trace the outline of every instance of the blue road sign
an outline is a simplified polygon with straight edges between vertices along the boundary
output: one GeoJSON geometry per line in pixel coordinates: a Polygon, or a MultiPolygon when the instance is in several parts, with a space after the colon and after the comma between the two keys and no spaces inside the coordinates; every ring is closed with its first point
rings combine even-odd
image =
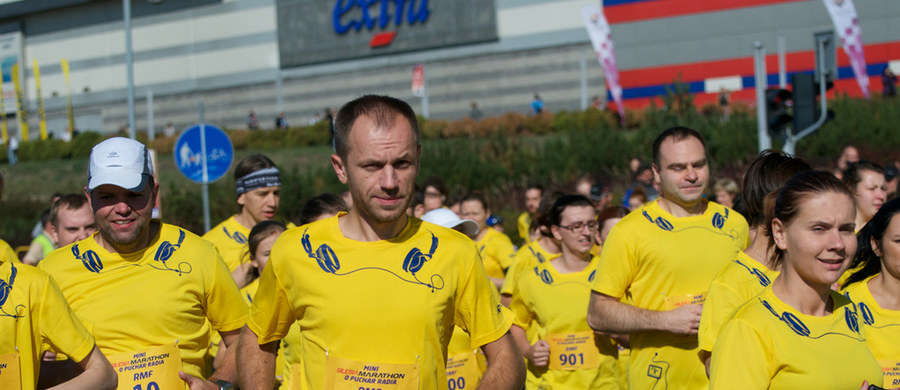
{"type": "Polygon", "coordinates": [[[214,182],[226,174],[230,168],[234,156],[233,145],[225,132],[219,128],[209,124],[198,124],[189,128],[180,135],[175,145],[173,152],[176,166],[187,178],[197,183],[214,182]],[[205,159],[202,151],[204,147],[201,142],[201,133],[205,133],[205,159]],[[206,168],[206,180],[204,180],[203,169],[205,162],[206,168]]]}

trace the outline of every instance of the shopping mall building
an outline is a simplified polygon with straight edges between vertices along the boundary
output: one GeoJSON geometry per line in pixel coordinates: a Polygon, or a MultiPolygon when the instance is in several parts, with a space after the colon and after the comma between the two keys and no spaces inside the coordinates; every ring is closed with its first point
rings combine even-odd
{"type": "MultiPolygon", "coordinates": [[[[565,0],[131,0],[136,127],[143,132],[147,125],[148,96],[152,96],[155,130],[159,133],[169,120],[180,130],[198,121],[198,103],[203,103],[206,122],[230,128],[245,128],[249,111],[254,109],[263,128],[272,128],[278,112],[284,111],[291,125],[305,124],[322,111],[365,93],[389,94],[405,100],[421,111],[422,101],[410,92],[413,66],[424,63],[428,110],[431,118],[454,119],[466,116],[475,101],[486,116],[510,112],[528,113],[533,94],[540,94],[550,111],[582,109],[593,96],[607,97],[603,72],[592,49],[580,12],[585,5],[599,5],[599,1],[565,0]]],[[[714,102],[720,90],[730,90],[732,100],[754,103],[753,46],[758,41],[766,47],[769,84],[778,84],[777,37],[783,36],[787,73],[813,70],[813,33],[834,29],[823,0],[606,0],[603,11],[611,26],[626,108],[640,108],[659,98],[676,78],[687,84],[699,104],[714,102]]],[[[7,121],[15,129],[15,92],[10,77],[10,66],[18,60],[31,133],[36,134],[38,97],[44,101],[49,132],[59,134],[65,129],[66,103],[70,92],[78,129],[116,131],[127,126],[126,39],[122,0],[0,0],[0,54],[7,121]],[[68,62],[68,85],[61,63],[68,62]],[[36,87],[36,73],[40,74],[40,95],[36,87]]],[[[881,92],[880,75],[887,65],[900,74],[900,0],[857,0],[855,4],[863,34],[864,50],[873,95],[881,92]]],[[[862,94],[842,49],[838,48],[836,90],[853,96],[862,94]]]]}

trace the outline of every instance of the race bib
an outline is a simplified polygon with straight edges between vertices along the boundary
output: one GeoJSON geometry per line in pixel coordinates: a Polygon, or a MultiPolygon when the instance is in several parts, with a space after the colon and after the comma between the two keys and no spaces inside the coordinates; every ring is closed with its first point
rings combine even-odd
{"type": "Polygon", "coordinates": [[[416,364],[393,364],[362,362],[336,357],[327,357],[326,361],[324,383],[325,389],[334,390],[357,390],[361,388],[373,388],[385,390],[417,390],[419,387],[418,368],[416,364]]]}
{"type": "Polygon", "coordinates": [[[12,352],[14,353],[0,355],[0,389],[21,389],[20,370],[18,352],[12,352]]]}
{"type": "Polygon", "coordinates": [[[672,310],[682,306],[689,305],[702,305],[705,300],[705,296],[706,292],[701,292],[703,293],[672,296],[665,296],[665,302],[666,310],[672,310]]]}
{"type": "Polygon", "coordinates": [[[484,360],[483,356],[479,350],[473,350],[469,352],[448,357],[446,369],[449,390],[476,389],[485,369],[484,360]]]}
{"type": "Polygon", "coordinates": [[[548,334],[545,339],[549,343],[550,349],[550,355],[549,368],[553,370],[576,370],[598,368],[600,365],[600,354],[595,342],[594,334],[591,330],[566,334],[548,334]]]}
{"type": "Polygon", "coordinates": [[[882,368],[884,389],[900,389],[900,361],[892,360],[880,360],[878,361],[882,368]]]}
{"type": "Polygon", "coordinates": [[[107,357],[118,375],[118,390],[156,390],[185,389],[186,385],[178,376],[178,372],[183,368],[179,350],[174,343],[164,346],[154,347],[140,351],[112,355],[107,357]]]}

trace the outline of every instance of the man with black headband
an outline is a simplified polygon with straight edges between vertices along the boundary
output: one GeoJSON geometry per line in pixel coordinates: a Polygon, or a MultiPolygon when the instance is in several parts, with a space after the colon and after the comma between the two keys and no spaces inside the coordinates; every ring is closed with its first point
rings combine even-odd
{"type": "MultiPolygon", "coordinates": [[[[244,280],[245,270],[234,271],[242,264],[242,257],[246,248],[247,238],[252,227],[260,222],[274,218],[279,206],[281,182],[278,169],[273,161],[265,155],[256,154],[247,157],[238,162],[234,170],[237,197],[236,202],[240,207],[240,211],[219,224],[203,235],[203,238],[213,243],[234,275],[239,286],[246,284],[244,280]]],[[[249,260],[243,263],[249,264],[249,260]]]]}
{"type": "MultiPolygon", "coordinates": [[[[75,313],[93,334],[98,348],[114,363],[119,375],[119,389],[147,388],[175,389],[184,387],[182,379],[189,382],[192,388],[229,386],[225,383],[213,384],[197,378],[210,373],[205,357],[212,330],[220,335],[226,346],[234,342],[246,318],[247,308],[224,262],[211,244],[185,229],[152,218],[152,209],[156,202],[159,186],[153,176],[153,168],[146,146],[136,141],[125,138],[111,138],[96,145],[91,152],[85,194],[95,218],[98,231],[92,235],[51,253],[38,265],[52,276],[75,313]]],[[[234,353],[225,357],[216,371],[216,377],[228,381],[234,380],[234,353]]]]}

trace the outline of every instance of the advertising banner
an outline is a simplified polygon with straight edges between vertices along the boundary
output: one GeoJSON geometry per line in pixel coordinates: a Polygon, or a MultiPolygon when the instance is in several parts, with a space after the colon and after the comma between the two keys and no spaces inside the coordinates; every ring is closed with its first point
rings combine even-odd
{"type": "Polygon", "coordinates": [[[22,73],[19,71],[20,65],[17,63],[12,66],[13,84],[16,99],[15,100],[17,111],[18,127],[19,131],[18,138],[24,141],[28,141],[29,137],[28,119],[27,115],[26,102],[24,98],[22,83],[19,76],[22,73]]]}
{"type": "Polygon", "coordinates": [[[38,108],[38,112],[40,135],[40,140],[46,140],[48,136],[47,135],[47,130],[46,119],[42,95],[42,94],[39,65],[36,59],[33,60],[33,69],[36,86],[36,95],[38,108]]]}
{"type": "Polygon", "coordinates": [[[0,34],[0,79],[2,79],[2,94],[0,97],[3,100],[4,114],[13,114],[16,110],[16,98],[13,83],[13,76],[12,67],[23,57],[22,32],[13,32],[11,33],[0,34]]]}
{"type": "Polygon", "coordinates": [[[869,78],[866,71],[866,63],[863,50],[862,34],[855,7],[852,0],[823,0],[833,22],[835,28],[838,32],[845,52],[849,57],[852,69],[864,96],[869,99],[869,78]]]}
{"type": "Polygon", "coordinates": [[[413,67],[412,80],[411,91],[413,96],[421,97],[425,95],[425,87],[424,64],[418,64],[413,67]]]}
{"type": "Polygon", "coordinates": [[[614,44],[609,24],[601,9],[592,5],[588,5],[582,8],[582,17],[594,50],[603,69],[608,89],[613,99],[616,103],[622,124],[624,125],[625,117],[625,112],[622,97],[622,88],[620,83],[615,55],[614,44]]]}

